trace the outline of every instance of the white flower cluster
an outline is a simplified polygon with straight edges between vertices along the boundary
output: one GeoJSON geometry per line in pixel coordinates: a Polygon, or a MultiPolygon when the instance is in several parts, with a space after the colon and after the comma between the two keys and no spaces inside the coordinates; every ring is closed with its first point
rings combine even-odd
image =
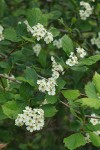
{"type": "Polygon", "coordinates": [[[0,25],[0,41],[4,40],[3,32],[4,28],[0,25]]]}
{"type": "MultiPolygon", "coordinates": [[[[90,121],[92,124],[93,125],[95,125],[100,124],[100,120],[95,118],[96,117],[99,117],[94,114],[91,114],[91,117],[95,117],[93,118],[91,118],[90,121]]],[[[86,135],[85,139],[87,143],[91,142],[90,137],[88,133],[86,133],[86,135]]],[[[95,135],[100,135],[100,131],[94,131],[93,133],[97,134],[95,135]]]]}
{"type": "Polygon", "coordinates": [[[99,31],[98,36],[97,38],[93,37],[91,40],[92,45],[96,45],[99,49],[100,47],[100,33],[99,31]]]}
{"type": "Polygon", "coordinates": [[[53,71],[52,76],[55,80],[59,78],[60,73],[64,74],[63,73],[64,69],[63,68],[61,65],[56,62],[53,56],[51,57],[52,65],[52,73],[53,71]]]}
{"type": "Polygon", "coordinates": [[[49,95],[55,95],[55,92],[56,88],[55,90],[56,83],[55,79],[51,77],[52,78],[45,79],[45,78],[37,81],[37,83],[39,86],[39,91],[44,92],[48,92],[49,95]]]}
{"type": "Polygon", "coordinates": [[[77,54],[80,58],[84,58],[86,55],[87,54],[85,50],[84,49],[79,47],[80,48],[76,48],[77,54]]]}
{"type": "Polygon", "coordinates": [[[53,74],[52,72],[52,77],[51,77],[47,79],[44,78],[37,81],[37,83],[39,86],[39,91],[44,92],[48,92],[49,95],[55,95],[56,88],[54,87],[57,86],[56,81],[59,77],[60,73],[63,73],[63,69],[61,65],[56,63],[56,62],[53,56],[51,57],[52,65],[52,70],[53,74]]]}
{"type": "Polygon", "coordinates": [[[35,52],[36,56],[38,56],[41,50],[41,45],[39,44],[37,44],[33,46],[34,54],[35,52]]]}
{"type": "Polygon", "coordinates": [[[41,109],[32,109],[31,107],[27,106],[26,106],[24,111],[23,109],[23,114],[18,114],[17,119],[15,121],[15,125],[17,126],[21,126],[25,125],[27,130],[31,132],[35,131],[36,130],[41,130],[43,128],[44,124],[44,111],[41,109]]]}
{"type": "Polygon", "coordinates": [[[100,120],[98,119],[94,119],[96,118],[95,117],[99,117],[94,114],[91,114],[91,117],[94,117],[94,118],[91,118],[90,121],[93,125],[95,125],[100,124],[100,120]]]}
{"type": "Polygon", "coordinates": [[[78,59],[76,55],[75,56],[74,52],[71,52],[69,58],[66,62],[66,64],[70,66],[74,66],[74,65],[78,64],[78,59]]]}
{"type": "Polygon", "coordinates": [[[84,7],[85,10],[80,10],[79,13],[82,20],[86,20],[92,13],[93,11],[93,7],[91,7],[89,3],[82,1],[81,0],[80,5],[84,7]]]}
{"type": "Polygon", "coordinates": [[[36,37],[37,41],[40,41],[41,39],[45,39],[44,40],[46,43],[47,44],[51,43],[53,40],[53,35],[45,29],[43,25],[39,23],[36,25],[32,27],[30,26],[27,20],[23,22],[25,23],[27,27],[27,31],[31,33],[33,37],[36,37]]]}
{"type": "Polygon", "coordinates": [[[58,49],[62,48],[62,40],[60,38],[59,40],[55,40],[53,41],[53,45],[57,47],[58,49]]]}
{"type": "Polygon", "coordinates": [[[86,55],[86,51],[82,48],[78,47],[80,48],[76,48],[77,55],[76,53],[76,56],[74,52],[71,52],[69,58],[66,62],[67,65],[72,66],[73,66],[78,64],[78,59],[80,58],[84,58],[86,55]]]}
{"type": "Polygon", "coordinates": [[[48,104],[47,100],[45,98],[44,100],[41,104],[40,106],[42,106],[48,104]]]}

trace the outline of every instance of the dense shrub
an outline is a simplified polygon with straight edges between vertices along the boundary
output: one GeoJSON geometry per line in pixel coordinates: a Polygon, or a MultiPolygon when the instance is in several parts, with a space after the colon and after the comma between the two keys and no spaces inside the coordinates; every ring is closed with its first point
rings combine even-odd
{"type": "Polygon", "coordinates": [[[63,150],[68,149],[72,150],[76,149],[81,150],[99,150],[100,144],[100,68],[100,5],[99,0],[90,0],[86,1],[74,0],[15,0],[11,1],[7,0],[0,0],[0,149],[13,150],[63,150]]]}

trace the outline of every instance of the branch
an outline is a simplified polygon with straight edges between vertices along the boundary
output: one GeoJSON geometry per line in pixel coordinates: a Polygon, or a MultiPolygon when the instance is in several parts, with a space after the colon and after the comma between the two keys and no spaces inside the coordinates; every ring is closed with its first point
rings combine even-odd
{"type": "Polygon", "coordinates": [[[2,74],[0,74],[0,77],[5,78],[13,82],[20,83],[22,83],[14,78],[6,76],[2,74]]]}
{"type": "MultiPolygon", "coordinates": [[[[13,53],[18,49],[16,48],[20,48],[24,45],[30,42],[25,42],[21,44],[16,46],[14,49],[9,52],[7,56],[2,58],[0,61],[2,61],[8,59],[12,53],[13,53]]],[[[1,54],[0,54],[0,55],[4,56],[1,54]]]]}
{"type": "MultiPolygon", "coordinates": [[[[88,115],[85,115],[85,118],[89,118],[100,119],[100,117],[96,117],[88,115]]],[[[70,106],[62,101],[60,101],[62,104],[68,108],[70,108],[70,106]]],[[[80,114],[81,113],[75,110],[75,112],[80,114]]]]}
{"type": "Polygon", "coordinates": [[[96,117],[87,115],[84,116],[87,118],[89,118],[100,119],[100,117],[96,117]]]}
{"type": "Polygon", "coordinates": [[[62,101],[59,101],[68,108],[70,108],[70,106],[62,101]]]}

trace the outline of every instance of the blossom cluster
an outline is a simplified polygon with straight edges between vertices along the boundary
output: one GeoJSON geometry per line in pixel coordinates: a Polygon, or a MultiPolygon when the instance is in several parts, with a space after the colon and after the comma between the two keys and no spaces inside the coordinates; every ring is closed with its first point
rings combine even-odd
{"type": "Polygon", "coordinates": [[[3,32],[4,28],[0,25],[0,41],[4,40],[3,32]]]}
{"type": "Polygon", "coordinates": [[[33,45],[33,49],[35,54],[37,55],[35,56],[38,56],[41,50],[41,45],[39,44],[35,44],[37,45],[33,45]]]}
{"type": "Polygon", "coordinates": [[[55,40],[53,41],[53,45],[57,47],[58,49],[62,48],[62,40],[60,38],[59,40],[55,40]]]}
{"type": "Polygon", "coordinates": [[[56,62],[53,56],[51,57],[52,65],[52,73],[53,71],[52,76],[55,80],[59,78],[60,73],[64,74],[63,73],[64,69],[63,68],[61,65],[56,62]]]}
{"type": "MultiPolygon", "coordinates": [[[[100,119],[96,119],[96,117],[99,117],[95,114],[91,114],[91,118],[90,121],[92,125],[95,125],[100,124],[100,119]]],[[[87,143],[91,142],[90,137],[88,133],[86,133],[85,139],[87,143]]],[[[97,134],[95,135],[100,135],[100,131],[94,131],[93,133],[97,134]]]]}
{"type": "Polygon", "coordinates": [[[52,70],[53,74],[52,72],[52,77],[51,77],[47,79],[43,78],[44,79],[37,80],[37,84],[39,85],[39,91],[44,92],[48,92],[49,95],[55,95],[56,88],[55,88],[57,85],[56,81],[59,77],[60,73],[63,73],[63,67],[55,61],[54,57],[52,55],[51,59],[52,63],[52,70]]]}
{"type": "Polygon", "coordinates": [[[92,13],[93,11],[93,7],[91,7],[89,3],[82,1],[81,0],[80,5],[84,7],[84,10],[80,10],[79,13],[82,20],[86,20],[92,13]]]}
{"type": "Polygon", "coordinates": [[[69,58],[66,62],[67,65],[72,66],[73,66],[78,64],[78,59],[80,58],[84,58],[86,55],[86,51],[82,48],[78,47],[80,48],[76,48],[77,55],[76,53],[76,56],[74,52],[71,52],[69,58]]]}
{"type": "Polygon", "coordinates": [[[96,45],[99,49],[100,47],[100,33],[99,31],[98,36],[97,38],[93,37],[91,40],[92,45],[96,45]]]}
{"type": "Polygon", "coordinates": [[[27,20],[23,22],[25,23],[27,27],[27,31],[31,33],[33,37],[36,37],[37,41],[40,41],[41,39],[45,39],[44,40],[46,43],[47,44],[51,43],[53,41],[53,37],[52,33],[48,32],[44,27],[43,25],[39,23],[36,25],[32,27],[30,26],[27,20]]]}
{"type": "Polygon", "coordinates": [[[32,109],[31,107],[27,106],[26,105],[25,109],[22,114],[18,114],[18,115],[15,121],[15,125],[17,126],[21,126],[25,125],[27,130],[31,132],[35,131],[36,130],[41,130],[43,128],[44,124],[44,111],[41,109],[32,109]]]}

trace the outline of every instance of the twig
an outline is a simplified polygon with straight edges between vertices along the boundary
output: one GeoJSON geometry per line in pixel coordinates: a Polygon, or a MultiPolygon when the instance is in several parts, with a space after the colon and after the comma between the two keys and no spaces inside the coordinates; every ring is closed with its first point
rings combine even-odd
{"type": "Polygon", "coordinates": [[[21,83],[21,82],[11,77],[6,76],[2,74],[0,74],[0,77],[5,78],[12,81],[17,83],[21,83]]]}
{"type": "Polygon", "coordinates": [[[62,101],[60,99],[60,102],[68,108],[70,108],[70,106],[62,101]]]}
{"type": "MultiPolygon", "coordinates": [[[[89,118],[100,119],[100,117],[97,117],[86,115],[85,114],[85,118],[89,118]]],[[[68,108],[70,108],[70,106],[62,101],[59,101],[68,108]]],[[[80,114],[81,113],[75,110],[75,112],[80,114]]]]}
{"type": "Polygon", "coordinates": [[[30,42],[26,42],[24,43],[23,43],[19,45],[17,45],[14,49],[9,52],[7,56],[2,58],[2,60],[0,60],[1,61],[8,59],[12,53],[14,53],[17,49],[18,48],[19,48],[24,45],[30,42]]]}
{"type": "Polygon", "coordinates": [[[87,115],[84,116],[87,118],[89,118],[100,119],[100,117],[96,117],[87,115]]]}

